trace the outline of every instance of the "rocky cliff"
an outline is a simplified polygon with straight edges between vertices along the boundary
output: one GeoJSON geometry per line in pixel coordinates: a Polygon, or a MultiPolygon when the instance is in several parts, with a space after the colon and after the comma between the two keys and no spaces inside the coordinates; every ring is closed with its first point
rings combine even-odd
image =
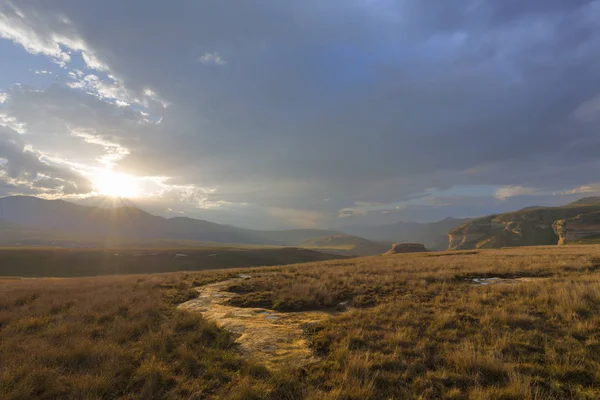
{"type": "Polygon", "coordinates": [[[573,218],[565,219],[561,219],[554,222],[553,227],[555,233],[558,237],[558,244],[580,243],[583,242],[600,239],[600,212],[594,212],[586,214],[581,214],[573,218]]]}
{"type": "Polygon", "coordinates": [[[580,235],[593,235],[595,231],[600,233],[600,220],[597,224],[590,219],[571,220],[579,216],[593,213],[600,212],[600,204],[577,203],[561,207],[543,207],[529,208],[509,213],[487,216],[470,221],[448,232],[449,242],[449,250],[473,249],[478,248],[496,248],[513,246],[552,245],[558,243],[562,233],[568,242],[570,237],[576,237],[580,235]],[[566,222],[561,225],[561,220],[566,222]]]}

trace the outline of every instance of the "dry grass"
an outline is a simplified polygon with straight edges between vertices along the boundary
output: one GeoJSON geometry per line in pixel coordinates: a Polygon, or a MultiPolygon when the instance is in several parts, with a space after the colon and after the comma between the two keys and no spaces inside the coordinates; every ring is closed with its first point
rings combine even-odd
{"type": "Polygon", "coordinates": [[[300,371],[268,372],[263,366],[242,359],[232,342],[232,337],[197,316],[176,312],[173,305],[193,296],[193,286],[234,276],[238,271],[91,278],[11,280],[0,281],[0,398],[201,398],[280,399],[596,399],[600,396],[600,246],[570,246],[525,248],[462,253],[403,255],[332,261],[279,268],[250,270],[252,277],[231,289],[239,293],[237,305],[267,305],[281,310],[327,308],[346,301],[354,307],[305,333],[321,360],[300,371]],[[546,278],[519,283],[483,286],[471,284],[469,278],[490,276],[513,277],[529,276],[546,278]]]}
{"type": "Polygon", "coordinates": [[[0,281],[0,399],[46,399],[69,398],[77,399],[152,398],[207,398],[231,390],[240,380],[254,382],[252,371],[241,358],[230,335],[196,315],[175,311],[175,305],[193,297],[198,293],[191,287],[219,279],[219,274],[194,275],[179,274],[63,279],[14,279],[0,281]]]}
{"type": "Polygon", "coordinates": [[[317,399],[453,398],[458,399],[558,399],[569,398],[600,399],[600,246],[527,248],[463,253],[405,255],[367,258],[294,266],[276,274],[266,274],[248,280],[232,289],[241,294],[234,303],[244,305],[257,301],[282,310],[332,307],[342,300],[359,307],[344,313],[309,333],[314,350],[324,358],[308,369],[303,383],[305,396],[317,399]],[[482,286],[470,283],[471,277],[542,277],[546,278],[511,284],[482,286]]]}

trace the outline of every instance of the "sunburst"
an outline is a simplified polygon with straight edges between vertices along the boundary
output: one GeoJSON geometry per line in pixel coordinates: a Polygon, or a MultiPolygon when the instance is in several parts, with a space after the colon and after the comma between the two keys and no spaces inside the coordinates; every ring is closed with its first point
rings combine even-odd
{"type": "Polygon", "coordinates": [[[92,182],[96,191],[102,195],[113,197],[133,198],[139,196],[138,186],[135,178],[129,175],[115,172],[111,170],[105,170],[98,173],[92,178],[92,182]]]}

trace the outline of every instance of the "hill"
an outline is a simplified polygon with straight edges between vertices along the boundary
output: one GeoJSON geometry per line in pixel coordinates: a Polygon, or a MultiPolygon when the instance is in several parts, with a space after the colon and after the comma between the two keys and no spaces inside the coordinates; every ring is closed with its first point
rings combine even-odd
{"type": "Polygon", "coordinates": [[[596,196],[591,196],[593,197],[588,197],[580,199],[569,204],[570,206],[587,205],[600,205],[600,197],[596,196]]]}
{"type": "Polygon", "coordinates": [[[340,232],[316,229],[303,229],[272,231],[252,230],[185,217],[165,218],[152,215],[130,205],[107,207],[96,207],[80,205],[61,200],[48,200],[27,196],[10,196],[0,198],[0,218],[7,227],[0,238],[0,244],[11,245],[26,243],[37,245],[46,245],[73,241],[89,243],[94,243],[125,238],[130,240],[147,241],[155,240],[192,241],[210,243],[228,243],[283,246],[298,246],[312,238],[327,236],[345,236],[340,232]]]}
{"type": "Polygon", "coordinates": [[[413,253],[426,252],[428,251],[423,244],[417,243],[399,243],[392,245],[392,248],[382,255],[393,255],[398,254],[413,253]]]}
{"type": "Polygon", "coordinates": [[[301,243],[300,247],[316,250],[320,250],[332,254],[359,256],[376,255],[381,254],[389,249],[389,244],[374,242],[360,237],[345,235],[332,235],[328,236],[323,236],[307,240],[301,243]]]}
{"type": "Polygon", "coordinates": [[[483,217],[472,220],[448,232],[449,242],[448,250],[483,248],[498,248],[510,246],[553,245],[560,243],[564,244],[573,240],[566,236],[567,229],[571,229],[569,236],[580,240],[586,237],[598,235],[599,229],[596,219],[588,219],[594,224],[584,228],[586,219],[580,217],[600,211],[600,204],[593,198],[586,198],[561,207],[542,207],[528,208],[513,212],[483,217]],[[570,221],[572,222],[560,223],[556,221],[570,221]],[[573,229],[577,229],[577,233],[573,233],[573,229]],[[571,219],[579,217],[576,221],[571,219]]]}
{"type": "MultiPolygon", "coordinates": [[[[0,220],[0,246],[15,245],[38,245],[55,243],[64,239],[58,234],[47,231],[39,230],[18,226],[7,222],[3,220],[0,220]]],[[[75,237],[72,237],[70,243],[79,242],[79,238],[75,237]]]]}
{"type": "Polygon", "coordinates": [[[206,221],[187,218],[177,218],[167,219],[149,214],[137,208],[130,206],[107,208],[94,207],[79,205],[60,200],[47,200],[26,196],[11,196],[0,198],[0,218],[12,224],[28,229],[34,229],[63,234],[94,236],[126,237],[144,239],[158,239],[191,240],[238,243],[260,243],[260,241],[253,239],[250,234],[241,229],[213,223],[206,221]]]}
{"type": "Polygon", "coordinates": [[[385,225],[373,226],[356,225],[342,229],[345,233],[359,236],[374,241],[383,241],[392,243],[407,242],[415,242],[424,244],[428,249],[435,250],[445,250],[448,245],[448,241],[447,232],[471,220],[468,218],[448,218],[432,223],[400,222],[385,225]]]}

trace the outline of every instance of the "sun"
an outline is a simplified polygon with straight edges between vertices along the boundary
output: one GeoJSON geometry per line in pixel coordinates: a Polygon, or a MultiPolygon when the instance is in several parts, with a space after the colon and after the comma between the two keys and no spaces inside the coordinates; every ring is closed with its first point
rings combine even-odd
{"type": "Polygon", "coordinates": [[[106,196],[115,197],[131,198],[138,196],[138,189],[136,180],[134,177],[109,170],[104,170],[96,175],[92,180],[95,190],[99,193],[106,196]]]}

